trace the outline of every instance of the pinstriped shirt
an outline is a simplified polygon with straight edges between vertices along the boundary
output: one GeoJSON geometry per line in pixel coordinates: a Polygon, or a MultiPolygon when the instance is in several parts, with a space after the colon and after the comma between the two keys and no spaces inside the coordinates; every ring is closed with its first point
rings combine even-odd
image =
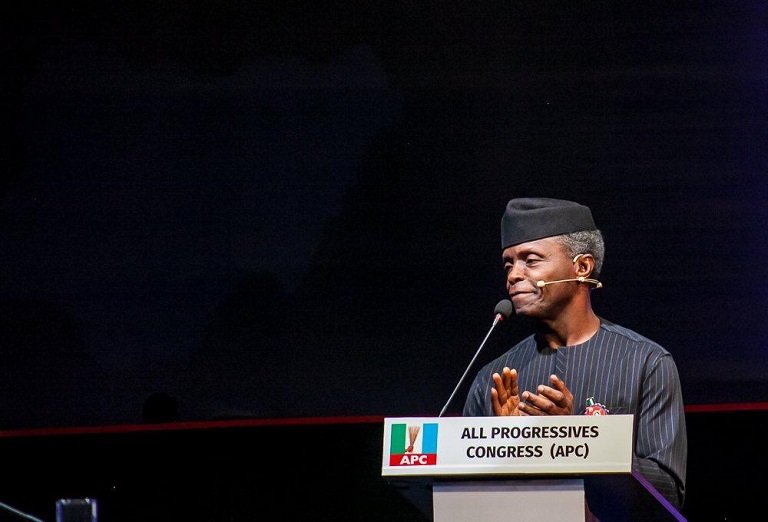
{"type": "Polygon", "coordinates": [[[687,458],[687,438],[681,387],[677,368],[670,353],[658,344],[631,330],[609,322],[601,318],[599,331],[583,344],[553,349],[538,342],[535,334],[527,337],[498,358],[485,365],[476,375],[467,397],[463,411],[463,416],[490,416],[494,414],[490,403],[491,375],[495,372],[500,373],[505,366],[517,370],[520,395],[525,390],[535,393],[538,385],[550,385],[549,375],[555,374],[565,382],[574,397],[574,414],[582,414],[588,397],[605,406],[611,414],[634,414],[635,444],[633,458],[633,470],[638,471],[667,499],[679,509],[683,504],[687,458]]]}

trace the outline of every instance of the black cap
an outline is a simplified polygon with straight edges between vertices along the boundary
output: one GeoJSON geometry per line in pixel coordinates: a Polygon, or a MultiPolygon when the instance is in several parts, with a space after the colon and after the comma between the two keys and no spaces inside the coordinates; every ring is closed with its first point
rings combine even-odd
{"type": "Polygon", "coordinates": [[[501,221],[501,245],[502,249],[529,241],[580,231],[597,229],[589,208],[576,202],[549,198],[516,198],[508,202],[501,221]]]}

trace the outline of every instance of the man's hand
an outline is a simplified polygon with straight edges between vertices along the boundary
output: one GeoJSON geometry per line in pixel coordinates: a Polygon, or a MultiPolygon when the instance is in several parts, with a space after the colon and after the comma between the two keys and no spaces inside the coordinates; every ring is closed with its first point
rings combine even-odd
{"type": "Polygon", "coordinates": [[[551,386],[539,385],[537,391],[537,395],[527,391],[523,392],[522,397],[523,402],[519,402],[517,408],[521,414],[534,415],[569,415],[573,413],[573,395],[563,381],[554,374],[550,376],[551,386]]]}
{"type": "Polygon", "coordinates": [[[521,415],[520,407],[520,398],[518,394],[517,370],[504,367],[501,375],[495,373],[491,376],[495,386],[491,390],[491,402],[495,416],[517,416],[521,415]]]}

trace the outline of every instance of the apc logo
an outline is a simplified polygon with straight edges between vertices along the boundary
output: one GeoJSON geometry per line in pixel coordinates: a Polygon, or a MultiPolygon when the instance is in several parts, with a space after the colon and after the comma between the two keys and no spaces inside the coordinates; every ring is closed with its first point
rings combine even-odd
{"type": "Polygon", "coordinates": [[[391,466],[433,465],[437,464],[437,445],[438,423],[426,423],[425,424],[408,426],[404,424],[392,424],[390,436],[390,456],[389,461],[391,466]]]}

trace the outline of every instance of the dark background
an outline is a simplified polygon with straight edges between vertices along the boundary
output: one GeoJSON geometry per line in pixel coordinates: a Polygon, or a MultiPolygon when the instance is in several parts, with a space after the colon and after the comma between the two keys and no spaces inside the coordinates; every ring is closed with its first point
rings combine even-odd
{"type": "MultiPolygon", "coordinates": [[[[0,17],[2,55],[0,233],[0,428],[126,423],[151,420],[348,415],[437,415],[490,326],[496,302],[505,297],[499,250],[499,219],[510,197],[542,196],[572,199],[591,206],[607,247],[602,289],[593,293],[597,313],[656,340],[672,352],[679,366],[686,404],[768,400],[766,195],[768,7],[763,1],[646,3],[612,2],[397,3],[389,2],[208,2],[22,3],[0,17]]],[[[527,333],[526,325],[513,318],[494,333],[476,367],[527,333]]],[[[458,415],[465,396],[463,388],[448,411],[458,415]]]]}

